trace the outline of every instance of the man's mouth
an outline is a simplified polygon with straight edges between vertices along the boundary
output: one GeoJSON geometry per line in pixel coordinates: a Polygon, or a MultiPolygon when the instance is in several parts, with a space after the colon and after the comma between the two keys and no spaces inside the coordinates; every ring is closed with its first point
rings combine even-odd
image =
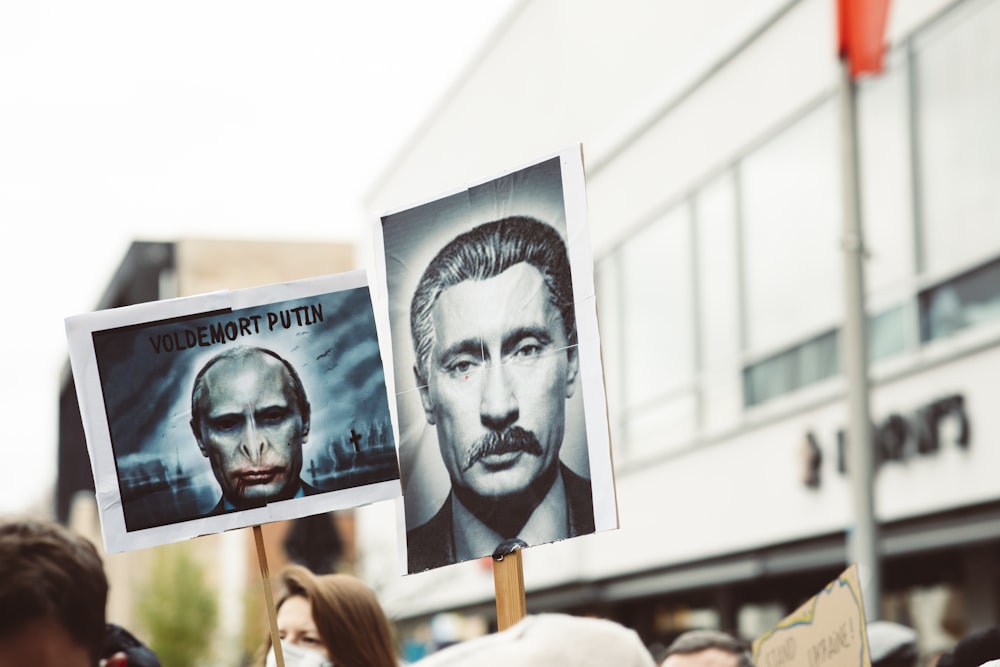
{"type": "Polygon", "coordinates": [[[467,458],[466,464],[463,469],[467,471],[477,463],[482,462],[490,468],[501,468],[510,466],[517,461],[521,454],[525,453],[537,456],[543,456],[543,450],[535,434],[520,427],[511,427],[501,432],[491,431],[476,441],[467,458]]]}
{"type": "Polygon", "coordinates": [[[526,453],[522,450],[518,450],[503,453],[489,454],[482,455],[476,462],[490,471],[497,471],[513,467],[516,462],[526,453]]]}
{"type": "Polygon", "coordinates": [[[281,475],[282,475],[285,469],[279,466],[245,469],[236,472],[234,476],[236,477],[238,485],[242,487],[254,485],[268,484],[281,475]]]}

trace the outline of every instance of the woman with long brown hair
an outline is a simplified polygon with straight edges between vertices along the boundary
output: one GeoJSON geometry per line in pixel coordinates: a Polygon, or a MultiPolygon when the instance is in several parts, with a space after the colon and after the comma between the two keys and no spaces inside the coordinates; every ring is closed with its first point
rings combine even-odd
{"type": "MultiPolygon", "coordinates": [[[[346,574],[316,575],[304,567],[291,565],[280,574],[285,590],[277,605],[277,621],[286,667],[296,664],[320,666],[326,664],[338,667],[398,667],[392,628],[372,590],[357,578],[346,574]]],[[[269,637],[265,647],[268,655],[267,664],[274,664],[273,650],[269,637]]]]}

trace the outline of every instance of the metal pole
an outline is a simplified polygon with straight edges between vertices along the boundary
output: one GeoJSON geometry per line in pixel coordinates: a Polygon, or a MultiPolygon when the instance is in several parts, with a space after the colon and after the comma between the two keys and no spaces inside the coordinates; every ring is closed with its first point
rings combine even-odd
{"type": "Polygon", "coordinates": [[[848,428],[847,433],[847,453],[848,473],[854,512],[854,521],[848,532],[847,545],[849,560],[858,563],[867,620],[879,619],[881,580],[878,546],[878,532],[874,507],[874,457],[869,400],[867,327],[863,265],[866,252],[862,233],[857,121],[856,87],[846,59],[841,59],[841,86],[843,225],[842,247],[844,260],[845,316],[841,343],[842,359],[847,385],[848,428]]]}

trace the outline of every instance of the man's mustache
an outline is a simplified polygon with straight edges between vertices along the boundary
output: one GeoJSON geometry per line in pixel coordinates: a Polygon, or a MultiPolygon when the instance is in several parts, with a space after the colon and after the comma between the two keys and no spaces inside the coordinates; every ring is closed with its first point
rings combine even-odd
{"type": "Polygon", "coordinates": [[[535,434],[520,427],[515,426],[501,431],[491,431],[477,440],[469,454],[463,471],[467,471],[481,459],[488,456],[520,451],[537,456],[542,456],[543,450],[535,434]]]}

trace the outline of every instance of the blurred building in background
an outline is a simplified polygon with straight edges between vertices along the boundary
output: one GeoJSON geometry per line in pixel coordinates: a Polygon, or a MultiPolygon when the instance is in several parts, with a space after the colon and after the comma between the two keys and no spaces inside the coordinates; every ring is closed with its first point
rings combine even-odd
{"type": "MultiPolygon", "coordinates": [[[[150,625],[157,624],[169,643],[189,641],[202,630],[187,618],[210,626],[205,636],[209,643],[199,664],[235,666],[261,646],[267,625],[257,554],[250,529],[207,536],[177,544],[106,556],[106,568],[110,581],[109,620],[127,626],[149,643],[156,631],[150,625]],[[206,605],[213,611],[197,616],[206,605]]],[[[185,239],[174,242],[133,242],[95,311],[154,300],[269,284],[350,270],[354,267],[354,249],[350,244],[185,239]]],[[[353,570],[356,561],[353,512],[341,512],[264,525],[265,547],[271,572],[276,575],[288,561],[302,562],[316,571],[353,570]]],[[[94,498],[94,486],[74,384],[67,364],[60,397],[59,457],[56,502],[57,518],[98,543],[102,543],[94,498]]]]}
{"type": "MultiPolygon", "coordinates": [[[[516,168],[582,140],[587,164],[590,221],[622,529],[530,550],[523,555],[529,609],[605,615],[636,628],[648,642],[665,641],[689,626],[716,626],[754,638],[837,575],[846,565],[853,512],[843,454],[847,415],[839,342],[844,307],[841,247],[840,137],[834,0],[704,0],[698,3],[538,1],[518,3],[415,136],[388,166],[366,199],[370,211],[383,212],[516,168]]],[[[873,412],[877,455],[876,499],[883,563],[882,617],[915,625],[927,652],[954,641],[955,635],[1000,621],[1000,410],[995,409],[1000,379],[1000,188],[1000,0],[899,0],[890,7],[886,72],[861,84],[859,99],[873,412]]],[[[437,613],[452,611],[490,622],[495,592],[489,563],[473,562],[400,579],[391,506],[372,506],[357,513],[363,571],[412,642],[429,642],[437,613]]]]}

